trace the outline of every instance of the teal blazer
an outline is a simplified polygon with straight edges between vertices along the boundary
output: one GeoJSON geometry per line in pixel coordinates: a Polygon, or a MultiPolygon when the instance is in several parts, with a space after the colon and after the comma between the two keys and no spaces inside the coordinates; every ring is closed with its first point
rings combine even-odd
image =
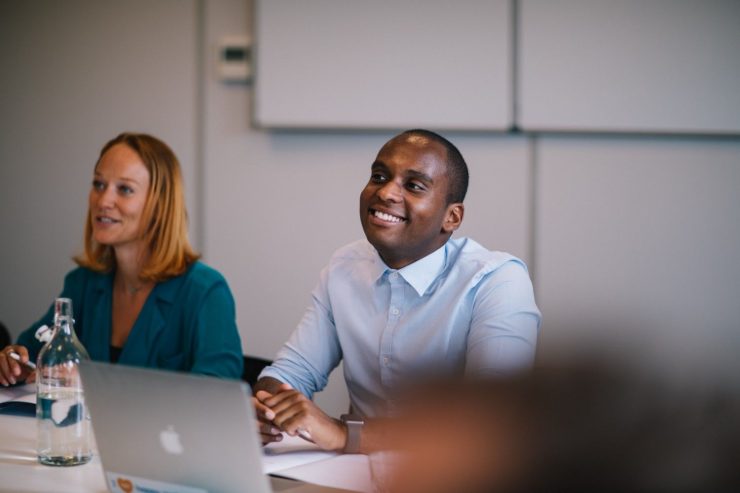
{"type": "MultiPolygon", "coordinates": [[[[127,365],[198,373],[237,379],[241,377],[243,362],[241,343],[235,320],[235,303],[226,281],[220,273],[200,262],[195,262],[181,275],[156,284],[146,300],[122,350],[118,362],[127,365]]],[[[72,298],[75,332],[93,360],[110,362],[113,274],[101,274],[79,266],[66,275],[61,297],[72,298]]],[[[28,347],[31,359],[35,360],[42,345],[35,337],[35,330],[43,324],[53,326],[53,303],[44,317],[19,336],[17,343],[28,347]]]]}

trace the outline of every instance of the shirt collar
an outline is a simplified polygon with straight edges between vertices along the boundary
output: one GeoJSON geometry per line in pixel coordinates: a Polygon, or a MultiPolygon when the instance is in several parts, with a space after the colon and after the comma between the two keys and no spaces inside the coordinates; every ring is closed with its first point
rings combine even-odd
{"type": "MultiPolygon", "coordinates": [[[[407,282],[412,286],[419,296],[423,296],[426,291],[444,268],[446,261],[446,244],[437,250],[422,258],[396,271],[407,282]]],[[[380,268],[379,277],[388,272],[394,272],[394,270],[387,267],[378,254],[378,264],[380,268]]]]}

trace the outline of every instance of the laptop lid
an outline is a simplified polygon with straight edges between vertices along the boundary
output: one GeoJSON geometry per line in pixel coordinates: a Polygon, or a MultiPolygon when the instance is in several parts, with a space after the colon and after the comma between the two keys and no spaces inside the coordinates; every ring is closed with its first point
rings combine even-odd
{"type": "Polygon", "coordinates": [[[114,492],[140,491],[198,493],[206,492],[238,492],[271,493],[271,488],[262,468],[262,453],[248,387],[242,382],[197,375],[85,361],[79,367],[99,453],[109,489],[114,492]]]}

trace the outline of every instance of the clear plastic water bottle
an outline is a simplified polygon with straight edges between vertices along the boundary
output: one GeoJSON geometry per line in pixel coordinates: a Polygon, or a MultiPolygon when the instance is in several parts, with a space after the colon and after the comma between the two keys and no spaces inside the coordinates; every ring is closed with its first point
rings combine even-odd
{"type": "Polygon", "coordinates": [[[57,466],[70,466],[87,463],[92,458],[90,421],[86,406],[78,368],[80,361],[89,358],[87,352],[77,338],[73,327],[72,302],[69,298],[58,298],[55,302],[55,309],[53,335],[47,344],[41,349],[37,361],[37,387],[38,459],[41,464],[57,466]]]}

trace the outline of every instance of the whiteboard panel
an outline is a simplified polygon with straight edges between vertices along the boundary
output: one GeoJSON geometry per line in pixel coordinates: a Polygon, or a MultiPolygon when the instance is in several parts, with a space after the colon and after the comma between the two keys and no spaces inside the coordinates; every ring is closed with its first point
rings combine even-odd
{"type": "Polygon", "coordinates": [[[256,86],[254,120],[261,127],[395,129],[421,126],[449,130],[502,130],[511,127],[511,46],[510,9],[508,0],[406,0],[384,1],[334,0],[257,0],[255,30],[256,86]]]}
{"type": "Polygon", "coordinates": [[[740,133],[740,3],[736,0],[632,0],[613,1],[597,0],[520,0],[520,125],[527,130],[567,130],[732,133],[740,133]]]}

